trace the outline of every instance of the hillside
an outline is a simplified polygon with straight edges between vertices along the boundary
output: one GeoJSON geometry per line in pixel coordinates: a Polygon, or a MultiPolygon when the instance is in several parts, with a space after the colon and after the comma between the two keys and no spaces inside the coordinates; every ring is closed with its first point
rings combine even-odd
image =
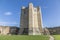
{"type": "Polygon", "coordinates": [[[30,35],[32,36],[24,35],[0,35],[0,40],[49,40],[49,37],[47,36],[43,36],[45,35],[37,36],[39,35],[34,36],[30,35]]]}
{"type": "Polygon", "coordinates": [[[54,35],[55,40],[60,40],[60,35],[54,35]]]}

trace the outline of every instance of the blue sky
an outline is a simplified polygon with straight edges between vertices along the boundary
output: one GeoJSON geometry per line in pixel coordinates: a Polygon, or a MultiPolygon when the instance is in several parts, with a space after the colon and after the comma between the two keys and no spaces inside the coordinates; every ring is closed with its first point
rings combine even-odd
{"type": "Polygon", "coordinates": [[[28,6],[29,2],[31,2],[35,5],[33,6],[40,6],[41,8],[42,14],[43,26],[45,27],[49,27],[60,26],[60,0],[0,0],[0,25],[3,25],[6,26],[4,25],[9,26],[15,26],[19,27],[20,23],[20,19],[21,9],[22,6],[28,6]]]}

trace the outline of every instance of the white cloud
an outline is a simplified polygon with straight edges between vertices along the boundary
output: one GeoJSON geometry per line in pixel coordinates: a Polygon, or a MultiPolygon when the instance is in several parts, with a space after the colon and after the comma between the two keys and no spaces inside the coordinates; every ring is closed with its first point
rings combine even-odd
{"type": "Polygon", "coordinates": [[[12,15],[12,12],[5,12],[4,15],[8,15],[6,16],[12,15]]]}
{"type": "Polygon", "coordinates": [[[0,25],[4,25],[2,26],[7,25],[12,25],[10,24],[15,25],[18,23],[14,22],[0,22],[0,25]]]}

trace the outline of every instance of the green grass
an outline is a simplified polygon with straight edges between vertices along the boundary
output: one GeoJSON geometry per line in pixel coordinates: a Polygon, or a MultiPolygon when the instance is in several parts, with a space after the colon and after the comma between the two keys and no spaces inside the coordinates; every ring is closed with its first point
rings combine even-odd
{"type": "Polygon", "coordinates": [[[30,35],[31,36],[25,35],[0,35],[0,40],[49,40],[49,37],[44,35],[38,36],[39,35],[34,36],[30,35]]]}
{"type": "Polygon", "coordinates": [[[54,35],[55,40],[60,40],[60,35],[54,35]]]}

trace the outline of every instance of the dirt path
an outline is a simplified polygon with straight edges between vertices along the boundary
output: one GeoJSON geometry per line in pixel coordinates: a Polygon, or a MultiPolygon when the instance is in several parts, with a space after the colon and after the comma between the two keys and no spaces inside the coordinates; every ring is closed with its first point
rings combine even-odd
{"type": "Polygon", "coordinates": [[[48,40],[54,40],[54,37],[50,35],[49,37],[51,38],[48,40]]]}

